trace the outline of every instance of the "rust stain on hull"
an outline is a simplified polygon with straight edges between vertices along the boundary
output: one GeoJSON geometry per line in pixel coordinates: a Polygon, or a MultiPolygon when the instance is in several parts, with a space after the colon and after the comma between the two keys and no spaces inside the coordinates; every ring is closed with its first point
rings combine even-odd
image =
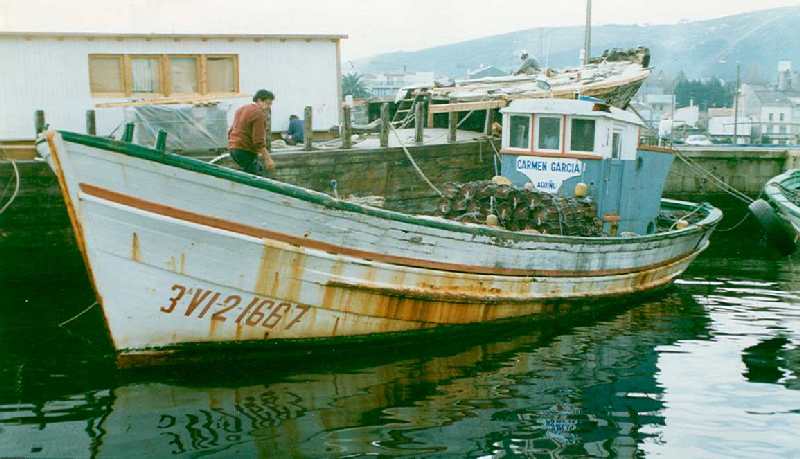
{"type": "Polygon", "coordinates": [[[139,240],[137,232],[132,232],[131,249],[131,260],[137,262],[141,262],[141,253],[139,240]]]}

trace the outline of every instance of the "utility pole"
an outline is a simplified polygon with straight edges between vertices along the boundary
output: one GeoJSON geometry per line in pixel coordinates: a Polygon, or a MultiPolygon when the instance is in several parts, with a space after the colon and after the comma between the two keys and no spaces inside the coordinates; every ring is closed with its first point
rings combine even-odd
{"type": "Polygon", "coordinates": [[[741,63],[737,62],[737,75],[735,92],[734,97],[734,139],[733,144],[738,146],[738,103],[740,87],[740,64],[741,63]]]}
{"type": "Polygon", "coordinates": [[[585,33],[584,56],[583,63],[584,65],[588,64],[591,56],[591,0],[586,0],[586,20],[585,33]]]}

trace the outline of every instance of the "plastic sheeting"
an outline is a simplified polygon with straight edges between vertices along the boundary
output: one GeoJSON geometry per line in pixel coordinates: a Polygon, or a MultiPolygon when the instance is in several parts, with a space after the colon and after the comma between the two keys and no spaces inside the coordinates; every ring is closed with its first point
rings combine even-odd
{"type": "Polygon", "coordinates": [[[218,150],[227,148],[228,112],[231,104],[223,103],[214,104],[194,105],[187,104],[149,105],[130,107],[125,108],[125,122],[134,122],[136,142],[143,145],[155,145],[157,135],[159,130],[167,131],[167,149],[175,151],[205,151],[218,150]]]}

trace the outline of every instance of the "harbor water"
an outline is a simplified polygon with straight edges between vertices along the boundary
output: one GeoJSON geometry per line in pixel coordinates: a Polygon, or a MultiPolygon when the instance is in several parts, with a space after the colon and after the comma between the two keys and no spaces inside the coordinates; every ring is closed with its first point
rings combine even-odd
{"type": "Polygon", "coordinates": [[[670,289],[648,300],[622,303],[597,316],[550,324],[517,324],[490,333],[380,349],[363,349],[279,359],[197,363],[190,366],[131,371],[116,370],[102,317],[96,306],[68,323],[62,323],[93,303],[93,294],[82,272],[58,285],[41,278],[36,283],[4,285],[0,305],[0,457],[353,457],[380,456],[501,458],[506,457],[800,457],[800,258],[780,258],[757,243],[757,229],[748,223],[731,232],[715,234],[712,245],[670,289]]]}

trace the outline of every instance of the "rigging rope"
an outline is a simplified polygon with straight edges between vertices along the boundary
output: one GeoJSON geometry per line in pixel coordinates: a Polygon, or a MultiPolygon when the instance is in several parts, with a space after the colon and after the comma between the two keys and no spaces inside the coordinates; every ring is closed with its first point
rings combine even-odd
{"type": "Polygon", "coordinates": [[[704,168],[687,157],[677,150],[675,150],[676,156],[680,159],[689,167],[690,171],[702,177],[707,177],[713,180],[722,191],[742,201],[748,205],[754,201],[753,199],[728,184],[708,170],[704,168]]]}
{"type": "Polygon", "coordinates": [[[442,192],[430,181],[424,173],[419,167],[408,150],[405,144],[400,137],[393,125],[389,124],[389,125],[396,138],[400,144],[406,156],[418,174],[419,174],[432,190],[436,192],[440,197],[444,196],[442,192]]]}
{"type": "MultiPolygon", "coordinates": [[[[14,192],[8,202],[0,208],[0,214],[3,214],[11,205],[15,200],[19,193],[20,187],[20,177],[19,170],[16,164],[16,160],[11,159],[10,161],[14,170],[15,180],[15,187],[14,192]]],[[[5,190],[4,195],[5,197],[5,190]]]]}

